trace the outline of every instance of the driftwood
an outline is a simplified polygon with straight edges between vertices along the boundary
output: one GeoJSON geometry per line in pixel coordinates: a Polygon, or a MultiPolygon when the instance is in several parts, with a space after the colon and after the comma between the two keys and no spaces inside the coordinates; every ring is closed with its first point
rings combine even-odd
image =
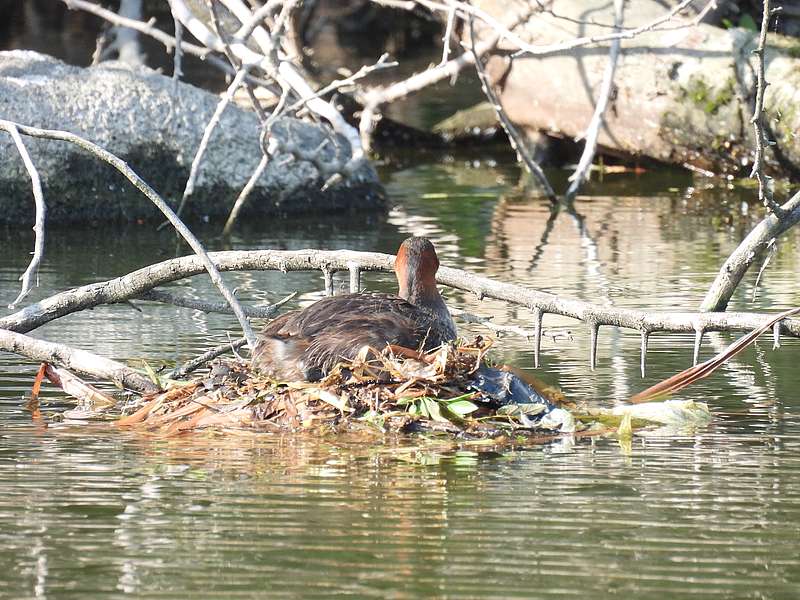
{"type": "MultiPolygon", "coordinates": [[[[695,332],[695,361],[705,331],[750,331],[770,321],[775,315],[751,313],[648,312],[639,310],[611,308],[577,300],[564,299],[548,293],[531,290],[522,286],[498,282],[457,269],[440,267],[437,277],[439,283],[476,294],[479,298],[490,297],[531,309],[535,357],[538,365],[544,315],[549,313],[571,317],[587,324],[591,332],[590,367],[594,367],[599,326],[615,326],[639,331],[642,338],[642,366],[646,352],[649,335],[656,332],[695,332]]],[[[159,285],[202,273],[204,268],[199,256],[186,256],[152,265],[115,279],[80,287],[57,294],[0,319],[0,328],[12,332],[27,332],[60,317],[105,303],[116,303],[139,297],[159,285]]],[[[246,270],[321,271],[327,281],[335,271],[349,271],[352,291],[360,289],[361,271],[393,271],[394,255],[346,251],[321,251],[317,250],[265,251],[231,251],[208,253],[219,271],[246,270]]],[[[776,344],[781,333],[800,337],[800,319],[785,319],[774,325],[773,332],[776,344]]]]}
{"type": "MultiPolygon", "coordinates": [[[[597,143],[608,151],[651,157],[669,163],[688,165],[712,172],[748,176],[755,159],[754,129],[749,125],[756,88],[756,61],[752,54],[758,43],[758,34],[740,29],[725,30],[684,17],[662,25],[630,36],[637,26],[664,14],[664,2],[644,0],[627,5],[622,35],[635,38],[623,40],[614,81],[616,89],[597,143]]],[[[587,45],[587,40],[607,41],[614,38],[607,26],[614,22],[612,3],[602,0],[560,1],[557,14],[538,13],[517,33],[520,39],[505,38],[487,68],[499,88],[499,97],[511,121],[524,130],[571,138],[582,134],[593,113],[608,53],[607,48],[587,45]]],[[[796,110],[795,94],[800,85],[800,62],[794,51],[796,42],[770,34],[765,52],[766,77],[770,84],[763,98],[771,145],[764,155],[765,170],[784,177],[797,176],[800,160],[800,139],[795,134],[800,127],[800,111],[796,110]]],[[[525,3],[483,0],[476,5],[496,17],[525,3]]],[[[495,35],[494,29],[485,26],[479,37],[495,35]]]]}
{"type": "Polygon", "coordinates": [[[121,387],[128,388],[143,393],[153,393],[159,391],[159,387],[146,377],[121,363],[103,357],[84,350],[72,348],[63,344],[48,342],[10,331],[0,329],[0,350],[19,354],[36,361],[45,362],[113,382],[121,387]]]}

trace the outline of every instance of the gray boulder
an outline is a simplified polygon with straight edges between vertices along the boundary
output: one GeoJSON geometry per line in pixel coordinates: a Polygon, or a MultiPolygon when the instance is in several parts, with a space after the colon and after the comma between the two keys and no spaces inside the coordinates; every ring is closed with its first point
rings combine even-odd
{"type": "MultiPolygon", "coordinates": [[[[133,69],[121,63],[106,63],[90,68],[73,67],[48,56],[28,51],[0,52],[0,117],[20,124],[75,133],[121,157],[175,207],[180,198],[205,127],[219,102],[218,96],[181,82],[176,89],[173,80],[146,68],[133,69]]],[[[372,166],[365,161],[351,175],[324,192],[321,188],[330,173],[321,174],[318,166],[344,165],[351,155],[348,143],[325,127],[287,118],[278,120],[272,130],[278,149],[250,196],[242,216],[376,210],[385,209],[384,191],[372,166]],[[319,147],[327,139],[314,164],[299,157],[319,147]]],[[[22,137],[42,178],[48,210],[48,223],[161,219],[157,209],[115,170],[81,148],[65,142],[22,137]]],[[[183,215],[189,219],[225,217],[261,158],[258,121],[253,113],[229,104],[211,138],[194,191],[183,215]]],[[[9,135],[0,131],[0,223],[32,223],[34,211],[29,177],[9,135]]]]}

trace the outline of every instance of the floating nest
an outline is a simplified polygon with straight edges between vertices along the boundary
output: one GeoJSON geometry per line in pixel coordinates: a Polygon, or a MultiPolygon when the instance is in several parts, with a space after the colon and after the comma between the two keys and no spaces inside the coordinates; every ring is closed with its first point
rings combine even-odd
{"type": "Polygon", "coordinates": [[[213,428],[277,432],[340,432],[367,429],[383,432],[407,433],[420,431],[437,432],[468,437],[491,438],[510,433],[573,432],[577,422],[563,406],[563,397],[555,388],[534,387],[509,370],[492,367],[485,358],[492,341],[478,336],[474,341],[448,345],[428,354],[392,347],[381,353],[367,348],[354,360],[340,363],[323,380],[311,383],[275,381],[252,369],[243,361],[217,361],[207,376],[184,382],[172,382],[169,390],[154,396],[144,397],[128,407],[117,424],[167,435],[213,428]]]}

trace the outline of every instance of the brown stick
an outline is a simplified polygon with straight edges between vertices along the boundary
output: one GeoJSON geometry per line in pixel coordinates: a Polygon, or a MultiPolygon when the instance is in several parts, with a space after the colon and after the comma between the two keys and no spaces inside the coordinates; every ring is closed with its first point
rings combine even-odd
{"type": "Polygon", "coordinates": [[[50,381],[59,387],[67,394],[79,400],[95,405],[108,406],[112,406],[116,404],[115,399],[83,381],[79,378],[65,369],[61,369],[45,363],[45,374],[50,381]]]}
{"type": "Polygon", "coordinates": [[[760,335],[768,330],[776,323],[786,318],[800,313],[800,306],[784,312],[737,340],[722,352],[709,360],[685,370],[635,395],[630,399],[630,403],[640,403],[650,401],[678,391],[686,387],[692,383],[709,375],[756,340],[760,335]]]}

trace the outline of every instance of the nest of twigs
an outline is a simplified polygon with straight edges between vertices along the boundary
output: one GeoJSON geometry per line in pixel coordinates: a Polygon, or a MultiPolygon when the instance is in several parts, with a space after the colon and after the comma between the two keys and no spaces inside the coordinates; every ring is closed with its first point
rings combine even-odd
{"type": "Polygon", "coordinates": [[[256,431],[340,431],[367,428],[388,432],[434,431],[488,437],[503,431],[522,429],[533,430],[538,426],[530,419],[553,408],[552,402],[559,402],[558,394],[545,392],[546,399],[534,392],[529,401],[509,403],[497,400],[497,395],[476,385],[476,375],[501,372],[486,365],[485,356],[492,342],[479,337],[472,342],[444,346],[428,355],[395,347],[378,353],[367,348],[354,360],[340,363],[323,380],[316,382],[285,382],[272,380],[240,361],[216,362],[207,376],[186,382],[176,382],[168,391],[142,399],[129,409],[132,413],[120,419],[119,424],[169,434],[208,429],[244,429],[256,431]]]}

